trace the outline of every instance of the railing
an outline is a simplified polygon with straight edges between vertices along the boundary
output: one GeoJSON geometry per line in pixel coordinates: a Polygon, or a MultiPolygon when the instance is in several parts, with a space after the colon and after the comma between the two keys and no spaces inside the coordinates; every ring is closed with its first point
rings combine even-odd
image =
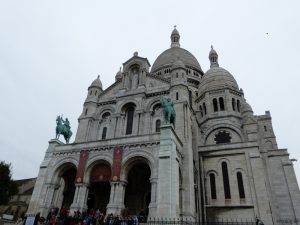
{"type": "Polygon", "coordinates": [[[257,225],[258,223],[254,221],[247,220],[241,221],[225,220],[227,219],[221,220],[223,219],[215,220],[211,220],[204,222],[194,221],[196,220],[185,218],[138,218],[138,222],[133,219],[122,219],[112,220],[110,224],[106,222],[107,225],[136,225],[140,224],[147,225],[257,225]]]}

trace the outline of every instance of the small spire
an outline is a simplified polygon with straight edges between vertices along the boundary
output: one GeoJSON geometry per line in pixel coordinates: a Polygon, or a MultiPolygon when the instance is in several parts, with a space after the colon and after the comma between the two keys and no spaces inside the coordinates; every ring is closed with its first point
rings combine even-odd
{"type": "Polygon", "coordinates": [[[100,79],[100,75],[98,73],[97,79],[100,79]]]}
{"type": "Polygon", "coordinates": [[[178,30],[176,29],[177,27],[178,26],[174,25],[174,28],[171,34],[171,47],[180,47],[180,42],[179,44],[180,36],[178,30]]]}

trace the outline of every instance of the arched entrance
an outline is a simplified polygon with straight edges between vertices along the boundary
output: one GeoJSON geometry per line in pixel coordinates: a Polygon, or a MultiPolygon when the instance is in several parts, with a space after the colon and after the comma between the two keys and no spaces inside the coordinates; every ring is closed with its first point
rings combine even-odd
{"type": "Polygon", "coordinates": [[[151,187],[150,180],[151,172],[149,166],[144,162],[137,162],[129,169],[127,177],[128,182],[126,186],[125,193],[125,206],[130,214],[135,215],[141,215],[148,216],[148,208],[151,198],[151,187]]]}
{"type": "Polygon", "coordinates": [[[64,208],[70,208],[71,203],[72,204],[75,192],[75,182],[76,172],[77,172],[76,168],[71,166],[67,166],[63,171],[61,175],[61,178],[63,178],[64,187],[63,190],[63,198],[61,207],[64,208]]]}
{"type": "Polygon", "coordinates": [[[93,208],[95,210],[99,209],[100,211],[104,213],[106,212],[106,208],[109,201],[110,193],[110,185],[111,171],[110,166],[104,163],[99,163],[93,167],[90,177],[90,182],[89,193],[87,201],[88,210],[92,209],[93,208]]]}

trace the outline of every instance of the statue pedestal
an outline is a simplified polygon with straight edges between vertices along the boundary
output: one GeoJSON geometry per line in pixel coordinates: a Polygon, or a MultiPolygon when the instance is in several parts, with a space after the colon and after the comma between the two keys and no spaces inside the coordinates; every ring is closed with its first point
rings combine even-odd
{"type": "Polygon", "coordinates": [[[159,152],[158,175],[157,200],[157,212],[156,216],[160,218],[178,218],[180,210],[179,209],[179,161],[176,149],[177,148],[176,144],[179,141],[175,133],[172,125],[163,125],[160,129],[160,147],[159,152]]]}

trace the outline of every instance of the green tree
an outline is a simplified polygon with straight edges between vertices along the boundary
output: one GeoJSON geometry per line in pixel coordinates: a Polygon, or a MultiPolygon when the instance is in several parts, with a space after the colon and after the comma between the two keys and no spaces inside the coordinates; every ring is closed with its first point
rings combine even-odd
{"type": "Polygon", "coordinates": [[[11,164],[4,163],[6,162],[4,161],[0,161],[0,205],[4,205],[8,203],[11,197],[12,196],[18,193],[18,185],[11,177],[11,164]]]}

